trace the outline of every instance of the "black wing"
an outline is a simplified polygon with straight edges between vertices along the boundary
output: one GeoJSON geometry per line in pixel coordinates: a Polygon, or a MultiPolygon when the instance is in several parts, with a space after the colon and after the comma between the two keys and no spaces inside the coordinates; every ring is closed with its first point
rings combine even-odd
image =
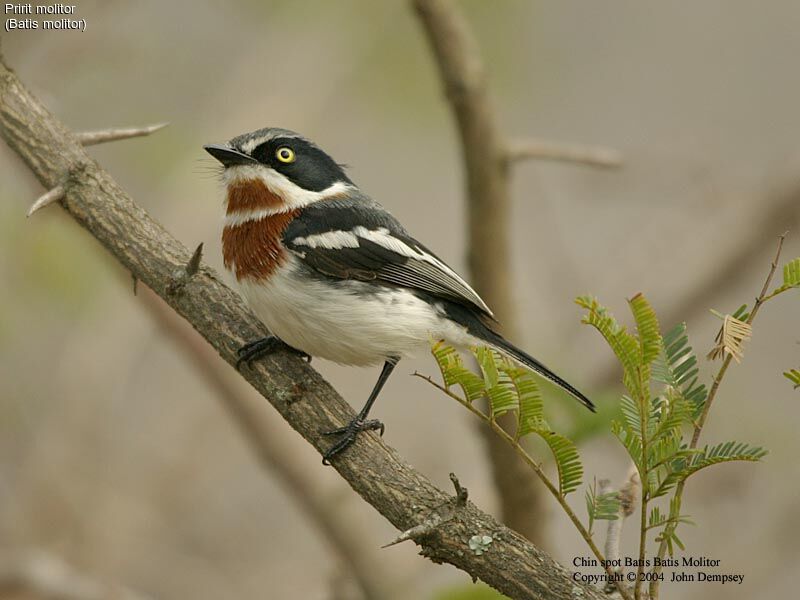
{"type": "Polygon", "coordinates": [[[283,238],[285,246],[308,266],[320,273],[333,278],[380,282],[418,290],[477,309],[480,313],[493,318],[491,310],[472,288],[456,273],[433,253],[410,236],[398,221],[377,204],[365,197],[323,201],[305,208],[286,229],[283,238]]]}

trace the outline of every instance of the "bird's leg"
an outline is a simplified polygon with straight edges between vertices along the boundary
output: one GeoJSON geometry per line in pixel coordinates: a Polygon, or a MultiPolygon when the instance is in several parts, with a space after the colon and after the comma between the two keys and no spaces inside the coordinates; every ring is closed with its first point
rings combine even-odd
{"type": "Polygon", "coordinates": [[[298,355],[306,359],[311,363],[311,357],[307,354],[290,346],[277,337],[271,335],[249,343],[244,345],[237,352],[239,357],[236,364],[236,370],[240,369],[242,363],[246,363],[251,366],[252,362],[279,350],[287,351],[298,355]]]}
{"type": "Polygon", "coordinates": [[[385,363],[378,379],[367,401],[356,417],[345,426],[331,431],[323,432],[323,435],[339,435],[343,436],[323,455],[323,464],[329,465],[331,459],[351,445],[355,440],[359,432],[370,430],[379,430],[382,436],[385,429],[383,423],[375,419],[367,420],[368,413],[397,363],[399,359],[389,359],[385,363]]]}

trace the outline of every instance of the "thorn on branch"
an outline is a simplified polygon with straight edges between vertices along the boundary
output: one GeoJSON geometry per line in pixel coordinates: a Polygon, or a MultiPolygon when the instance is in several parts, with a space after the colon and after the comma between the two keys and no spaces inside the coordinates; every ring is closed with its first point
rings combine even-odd
{"type": "Polygon", "coordinates": [[[170,295],[177,295],[189,281],[199,270],[202,255],[203,243],[200,243],[195,250],[185,267],[179,268],[174,272],[166,291],[170,295]]]}
{"type": "MultiPolygon", "coordinates": [[[[94,145],[118,140],[149,135],[166,127],[169,123],[164,122],[157,124],[141,127],[108,129],[89,132],[84,132],[75,134],[79,142],[84,146],[94,145]]],[[[27,217],[31,217],[34,213],[47,206],[62,199],[65,194],[65,189],[63,185],[57,185],[45,194],[39,197],[29,209],[27,213],[27,217]]]]}
{"type": "Polygon", "coordinates": [[[160,130],[166,127],[170,123],[165,122],[163,123],[155,124],[142,127],[119,128],[115,128],[86,132],[80,132],[75,134],[81,145],[86,146],[95,145],[129,138],[147,136],[160,130]]]}
{"type": "Polygon", "coordinates": [[[529,159],[565,162],[600,168],[618,168],[622,166],[623,162],[621,153],[613,148],[537,140],[519,140],[508,143],[505,159],[509,162],[529,159]]]}
{"type": "Polygon", "coordinates": [[[186,275],[190,277],[194,276],[198,272],[202,256],[203,244],[202,241],[197,247],[194,252],[187,265],[186,270],[186,275]]]}
{"type": "Polygon", "coordinates": [[[138,281],[139,281],[135,274],[131,273],[132,279],[132,281],[133,293],[135,297],[137,295],[138,281]]]}
{"type": "Polygon", "coordinates": [[[45,207],[64,198],[65,190],[61,184],[56,186],[38,198],[31,206],[28,211],[26,216],[29,218],[36,212],[45,207]]]}
{"type": "Polygon", "coordinates": [[[403,532],[390,542],[381,547],[386,548],[408,540],[418,540],[427,536],[432,533],[443,524],[452,520],[455,516],[458,510],[463,509],[466,505],[468,494],[467,488],[461,486],[459,481],[454,473],[450,473],[450,478],[456,491],[456,496],[447,502],[435,508],[422,523],[403,532]]]}

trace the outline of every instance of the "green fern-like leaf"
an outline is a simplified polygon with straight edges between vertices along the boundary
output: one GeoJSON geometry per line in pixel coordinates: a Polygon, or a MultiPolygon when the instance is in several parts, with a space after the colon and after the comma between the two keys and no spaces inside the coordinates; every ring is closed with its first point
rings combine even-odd
{"type": "Polygon", "coordinates": [[[747,444],[735,442],[727,442],[708,448],[690,450],[685,445],[669,447],[665,445],[653,450],[654,454],[663,453],[665,460],[659,465],[660,469],[655,486],[651,486],[651,498],[655,498],[665,495],[677,484],[700,470],[719,463],[736,461],[747,461],[754,462],[758,461],[766,455],[767,451],[760,447],[754,447],[747,444]]]}
{"type": "Polygon", "coordinates": [[[678,469],[671,469],[664,472],[660,472],[657,474],[656,485],[651,487],[650,496],[651,499],[662,497],[671,491],[683,478],[683,472],[678,469]]]}
{"type": "Polygon", "coordinates": [[[688,515],[680,515],[674,516],[662,515],[659,507],[655,505],[652,509],[649,516],[647,529],[651,529],[663,527],[669,524],[677,525],[678,523],[682,523],[694,525],[694,523],[688,515]]]}
{"type": "Polygon", "coordinates": [[[648,422],[649,438],[647,464],[649,472],[648,481],[648,491],[651,498],[656,498],[665,495],[681,480],[683,471],[688,459],[698,451],[689,449],[683,441],[683,430],[686,425],[692,423],[692,409],[690,404],[670,387],[665,395],[657,399],[648,422]]]}
{"type": "Polygon", "coordinates": [[[550,430],[545,421],[539,421],[537,425],[533,427],[532,431],[541,437],[547,444],[555,458],[559,479],[559,491],[561,495],[565,496],[579,487],[582,482],[583,468],[577,448],[571,440],[550,430]]]}
{"type": "Polygon", "coordinates": [[[661,352],[662,346],[662,340],[659,325],[656,314],[654,310],[643,294],[639,293],[629,300],[629,304],[635,320],[642,354],[642,364],[647,365],[651,364],[661,352]]]}
{"type": "Polygon", "coordinates": [[[661,515],[659,506],[654,506],[651,510],[648,521],[648,526],[651,528],[660,526],[666,523],[667,518],[661,515]]]}
{"type": "Polygon", "coordinates": [[[785,264],[783,268],[783,283],[773,291],[768,297],[772,297],[787,290],[800,287],[800,257],[798,257],[785,264]]]}
{"type": "Polygon", "coordinates": [[[518,402],[515,391],[507,374],[499,368],[497,364],[503,364],[504,360],[498,353],[486,347],[478,347],[473,352],[477,360],[483,375],[485,393],[489,399],[492,417],[496,418],[510,411],[518,410],[518,402]]]}
{"type": "Polygon", "coordinates": [[[800,256],[787,263],[783,269],[783,287],[786,289],[794,287],[800,287],[800,256]]]}
{"type": "Polygon", "coordinates": [[[538,384],[533,374],[530,370],[519,367],[507,362],[501,369],[508,377],[516,392],[518,407],[518,422],[515,437],[518,439],[533,432],[538,423],[544,420],[543,409],[543,401],[538,384]]]}
{"type": "Polygon", "coordinates": [[[653,407],[651,415],[648,421],[650,440],[657,441],[663,437],[676,437],[680,440],[683,426],[692,424],[692,407],[683,396],[677,393],[668,391],[665,395],[658,398],[653,407]]]}
{"type": "Polygon", "coordinates": [[[484,378],[486,389],[497,386],[500,378],[499,371],[497,366],[495,353],[491,349],[481,346],[474,349],[473,351],[484,378]]]}
{"type": "Polygon", "coordinates": [[[581,296],[574,301],[589,312],[582,318],[582,322],[592,326],[600,332],[614,352],[623,368],[623,382],[634,397],[641,397],[643,393],[640,383],[639,368],[642,364],[642,350],[638,339],[627,331],[625,327],[621,326],[611,314],[591,296],[581,296]]]}
{"type": "Polygon", "coordinates": [[[745,443],[731,441],[729,442],[721,443],[711,447],[707,446],[693,456],[687,465],[684,471],[684,479],[703,469],[713,465],[725,462],[740,461],[746,461],[757,462],[768,453],[764,448],[751,446],[745,443]]]}
{"type": "Polygon", "coordinates": [[[653,369],[653,379],[679,390],[685,382],[697,374],[697,360],[688,344],[688,337],[685,323],[679,323],[663,336],[663,353],[656,362],[653,369]]]}
{"type": "Polygon", "coordinates": [[[535,433],[544,439],[554,456],[559,475],[559,489],[561,494],[565,495],[573,491],[582,483],[583,468],[577,448],[573,442],[567,438],[551,431],[543,416],[543,403],[538,385],[532,372],[506,362],[500,368],[500,372],[507,377],[515,392],[515,398],[518,414],[517,439],[530,433],[535,433]]]}
{"type": "Polygon", "coordinates": [[[623,419],[628,428],[632,431],[635,436],[641,439],[642,434],[641,427],[641,418],[639,406],[636,402],[627,395],[623,395],[620,403],[620,407],[623,419]]]}
{"type": "Polygon", "coordinates": [[[628,424],[623,421],[614,420],[611,424],[612,432],[622,444],[637,468],[640,474],[644,472],[642,457],[642,447],[641,436],[637,434],[628,424]]]}
{"type": "Polygon", "coordinates": [[[618,520],[620,513],[620,502],[619,493],[615,491],[602,494],[597,494],[597,483],[594,479],[592,486],[588,486],[585,495],[588,517],[588,531],[592,531],[594,522],[598,520],[618,520]]]}
{"type": "Polygon", "coordinates": [[[670,556],[674,556],[674,545],[678,546],[681,550],[685,550],[685,546],[675,532],[677,525],[681,522],[692,523],[689,519],[680,515],[681,501],[680,496],[674,496],[670,500],[670,506],[669,517],[666,521],[666,525],[654,540],[658,543],[666,542],[668,551],[670,556]]]}
{"type": "Polygon", "coordinates": [[[663,351],[657,360],[653,368],[653,378],[675,390],[679,394],[691,405],[693,416],[697,416],[701,412],[707,396],[707,390],[705,385],[698,382],[698,364],[697,359],[688,341],[686,323],[679,323],[666,334],[663,339],[663,351]]]}
{"type": "Polygon", "coordinates": [[[731,316],[734,318],[741,321],[747,321],[749,317],[750,313],[748,309],[748,304],[742,304],[731,316]]]}
{"type": "Polygon", "coordinates": [[[656,439],[651,439],[647,449],[648,453],[647,460],[648,470],[655,470],[666,465],[675,459],[677,454],[681,450],[682,440],[682,434],[679,428],[668,431],[663,435],[656,439]]]}
{"type": "Polygon", "coordinates": [[[673,447],[665,450],[660,448],[656,451],[668,455],[668,459],[650,472],[652,476],[650,479],[648,489],[650,499],[658,498],[667,494],[679,483],[685,478],[685,467],[688,462],[697,452],[682,445],[676,449],[673,447]]]}
{"type": "Polygon", "coordinates": [[[790,369],[782,374],[794,385],[794,389],[800,388],[800,370],[794,369],[790,369]]]}
{"type": "Polygon", "coordinates": [[[459,385],[463,391],[466,402],[471,404],[485,396],[484,380],[473,372],[464,366],[461,357],[454,348],[440,341],[432,344],[432,353],[441,372],[445,387],[449,389],[452,385],[459,385]]]}
{"type": "Polygon", "coordinates": [[[457,351],[442,342],[432,343],[432,352],[441,371],[445,387],[459,385],[464,393],[462,401],[470,404],[485,397],[489,400],[492,418],[508,412],[517,412],[516,440],[533,432],[544,440],[554,456],[559,477],[559,491],[562,496],[574,491],[582,483],[583,469],[576,446],[571,440],[552,431],[544,418],[542,397],[533,372],[510,362],[496,352],[484,347],[474,348],[473,352],[481,371],[479,375],[467,369],[457,351]]]}
{"type": "Polygon", "coordinates": [[[497,418],[510,411],[516,411],[518,407],[517,400],[513,389],[508,385],[508,381],[506,377],[502,376],[502,383],[487,389],[487,395],[490,401],[491,413],[493,418],[497,418]]]}
{"type": "Polygon", "coordinates": [[[674,529],[666,528],[655,539],[656,543],[660,543],[664,540],[666,540],[668,553],[670,557],[674,556],[675,551],[673,546],[677,546],[681,551],[685,551],[685,545],[677,535],[674,529]]]}
{"type": "Polygon", "coordinates": [[[620,505],[619,493],[615,491],[599,495],[596,500],[596,505],[595,520],[615,520],[619,519],[620,505]]]}

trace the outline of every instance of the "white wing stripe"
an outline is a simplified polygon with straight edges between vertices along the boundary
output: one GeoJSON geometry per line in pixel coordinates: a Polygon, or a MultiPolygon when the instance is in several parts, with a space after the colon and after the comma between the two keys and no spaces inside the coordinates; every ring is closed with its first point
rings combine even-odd
{"type": "Polygon", "coordinates": [[[355,248],[359,247],[359,241],[355,234],[351,232],[337,230],[323,233],[310,235],[305,237],[298,237],[291,240],[292,244],[306,246],[312,248],[339,249],[346,248],[355,248]]]}
{"type": "MultiPolygon", "coordinates": [[[[417,261],[414,269],[430,278],[432,286],[445,293],[449,290],[456,291],[491,315],[491,310],[473,289],[454,271],[440,260],[421,249],[413,247],[395,237],[385,228],[370,230],[363,226],[356,226],[351,231],[335,230],[293,239],[290,243],[314,248],[337,249],[359,247],[359,238],[367,240],[401,256],[417,261]]],[[[401,275],[401,270],[387,265],[386,269],[397,276],[401,275]]],[[[408,284],[413,286],[413,281],[404,277],[408,284]]]]}
{"type": "Polygon", "coordinates": [[[410,258],[420,258],[420,254],[402,241],[392,236],[388,230],[384,228],[380,228],[376,230],[369,230],[362,226],[357,226],[352,230],[356,235],[362,238],[366,239],[400,255],[410,258]]]}

